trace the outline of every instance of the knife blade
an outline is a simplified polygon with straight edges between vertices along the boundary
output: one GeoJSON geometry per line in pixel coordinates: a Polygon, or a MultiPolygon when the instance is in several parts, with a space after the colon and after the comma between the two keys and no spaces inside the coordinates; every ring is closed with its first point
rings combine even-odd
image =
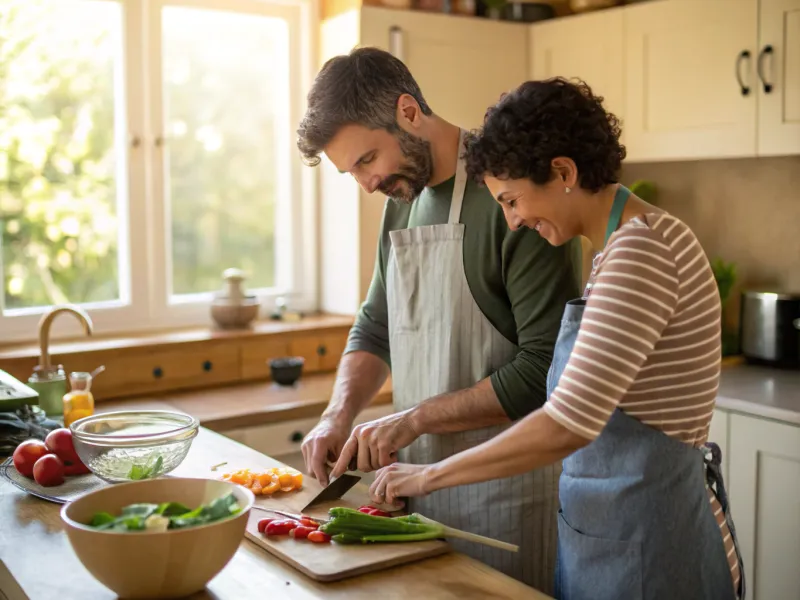
{"type": "Polygon", "coordinates": [[[259,510],[283,516],[290,519],[299,520],[303,518],[310,519],[320,524],[327,523],[329,519],[314,517],[307,515],[280,510],[254,505],[251,509],[259,510]]]}
{"type": "Polygon", "coordinates": [[[304,512],[315,505],[339,499],[357,483],[361,480],[361,477],[344,473],[332,482],[326,487],[305,506],[300,511],[304,512]]]}

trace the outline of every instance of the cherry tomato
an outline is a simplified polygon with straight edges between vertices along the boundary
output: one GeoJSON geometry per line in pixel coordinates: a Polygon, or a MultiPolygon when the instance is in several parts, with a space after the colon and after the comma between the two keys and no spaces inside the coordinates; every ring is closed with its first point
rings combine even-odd
{"type": "Polygon", "coordinates": [[[358,509],[358,511],[363,513],[366,514],[371,514],[372,510],[376,510],[371,507],[367,506],[363,506],[358,509]]]}
{"type": "Polygon", "coordinates": [[[329,543],[331,539],[331,536],[321,531],[316,530],[308,533],[308,539],[315,543],[329,543]]]}
{"type": "Polygon", "coordinates": [[[309,527],[313,529],[317,529],[319,527],[319,523],[307,517],[302,517],[300,520],[300,524],[303,526],[309,527]]]}
{"type": "Polygon", "coordinates": [[[265,518],[258,521],[258,530],[260,533],[264,533],[266,529],[267,526],[275,520],[274,518],[265,518]]]}
{"type": "Polygon", "coordinates": [[[369,514],[373,516],[377,516],[382,517],[391,518],[391,514],[385,511],[378,509],[373,509],[372,511],[367,514],[369,514]]]}
{"type": "Polygon", "coordinates": [[[293,529],[300,525],[298,522],[292,519],[286,519],[284,520],[279,520],[273,521],[267,525],[265,531],[266,535],[286,535],[293,529]]]}
{"type": "Polygon", "coordinates": [[[310,533],[315,532],[317,528],[300,525],[289,532],[290,537],[297,539],[304,539],[308,537],[310,533]]]}

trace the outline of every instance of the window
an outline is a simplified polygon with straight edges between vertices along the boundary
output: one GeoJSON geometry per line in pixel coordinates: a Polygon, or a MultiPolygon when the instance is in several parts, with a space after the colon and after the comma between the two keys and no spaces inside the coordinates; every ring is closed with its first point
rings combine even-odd
{"type": "MultiPolygon", "coordinates": [[[[255,0],[0,0],[0,219],[2,291],[0,298],[0,342],[35,338],[38,319],[51,304],[81,304],[93,318],[97,332],[209,323],[209,303],[226,267],[242,268],[248,275],[247,287],[268,306],[276,295],[288,296],[299,309],[315,309],[313,175],[303,168],[294,145],[294,127],[300,117],[311,70],[311,12],[306,4],[255,0]]],[[[67,318],[60,328],[77,332],[67,318]]]]}

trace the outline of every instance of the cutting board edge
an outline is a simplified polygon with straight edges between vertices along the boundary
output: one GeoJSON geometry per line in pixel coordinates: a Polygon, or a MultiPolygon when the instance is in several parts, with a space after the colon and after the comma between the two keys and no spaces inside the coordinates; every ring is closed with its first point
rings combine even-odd
{"type": "Polygon", "coordinates": [[[277,548],[263,542],[263,538],[247,529],[244,534],[248,540],[259,548],[264,549],[272,555],[314,580],[324,583],[333,582],[402,565],[443,555],[452,551],[452,547],[445,541],[438,540],[430,543],[432,548],[421,553],[401,555],[388,558],[382,561],[363,565],[346,570],[333,573],[317,573],[295,560],[289,555],[279,552],[277,548]]]}

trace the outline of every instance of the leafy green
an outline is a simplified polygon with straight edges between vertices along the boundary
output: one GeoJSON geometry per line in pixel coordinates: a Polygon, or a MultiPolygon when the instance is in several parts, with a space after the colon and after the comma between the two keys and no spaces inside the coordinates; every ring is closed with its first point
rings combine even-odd
{"type": "Polygon", "coordinates": [[[221,520],[239,513],[241,509],[233,493],[220,497],[207,504],[191,509],[178,502],[170,502],[158,504],[140,503],[128,505],[121,510],[120,516],[116,517],[107,512],[96,513],[92,518],[89,525],[100,530],[109,531],[134,531],[157,530],[163,527],[163,522],[168,521],[166,529],[177,529],[201,525],[221,520]]]}
{"type": "Polygon", "coordinates": [[[137,464],[133,464],[128,474],[128,478],[132,480],[140,480],[154,478],[160,474],[163,464],[163,458],[160,454],[149,457],[151,458],[143,465],[137,464]]]}

